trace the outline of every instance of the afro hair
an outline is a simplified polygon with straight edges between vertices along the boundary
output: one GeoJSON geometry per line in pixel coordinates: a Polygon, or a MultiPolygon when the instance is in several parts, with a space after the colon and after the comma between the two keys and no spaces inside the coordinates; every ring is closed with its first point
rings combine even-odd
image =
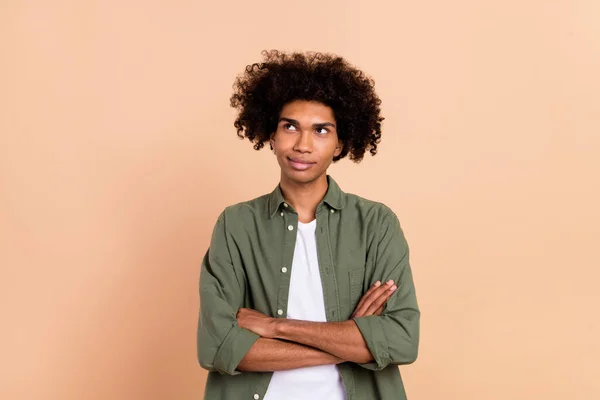
{"type": "Polygon", "coordinates": [[[233,86],[234,92],[230,99],[230,106],[238,110],[238,115],[234,123],[238,136],[242,139],[247,138],[253,143],[256,150],[260,150],[270,138],[270,134],[276,130],[280,113],[284,105],[295,100],[317,101],[332,108],[336,120],[338,136],[344,145],[343,151],[333,159],[334,163],[347,156],[354,162],[359,163],[367,150],[374,156],[377,152],[377,146],[381,139],[381,123],[384,119],[380,114],[381,101],[374,90],[374,81],[360,70],[351,65],[341,57],[328,53],[311,52],[299,53],[286,53],[275,50],[262,52],[264,62],[251,64],[246,67],[245,72],[237,77],[233,86]]]}

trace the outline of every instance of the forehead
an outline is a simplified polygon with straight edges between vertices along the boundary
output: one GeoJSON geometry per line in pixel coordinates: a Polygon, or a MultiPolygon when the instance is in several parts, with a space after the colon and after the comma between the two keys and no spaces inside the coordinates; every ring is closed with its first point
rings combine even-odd
{"type": "Polygon", "coordinates": [[[333,111],[330,107],[322,103],[316,101],[296,100],[283,105],[280,117],[284,117],[298,120],[300,123],[305,121],[309,123],[320,122],[335,122],[335,119],[333,111]]]}

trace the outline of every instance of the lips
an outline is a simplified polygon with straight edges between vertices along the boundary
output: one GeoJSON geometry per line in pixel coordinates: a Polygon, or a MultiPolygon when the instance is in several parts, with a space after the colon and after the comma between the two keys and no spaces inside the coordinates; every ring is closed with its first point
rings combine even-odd
{"type": "Polygon", "coordinates": [[[299,159],[289,157],[290,161],[291,161],[298,164],[314,164],[314,162],[307,161],[299,159]]]}
{"type": "Polygon", "coordinates": [[[292,167],[293,168],[297,170],[302,171],[306,170],[312,167],[315,163],[310,161],[293,158],[288,158],[292,167]]]}

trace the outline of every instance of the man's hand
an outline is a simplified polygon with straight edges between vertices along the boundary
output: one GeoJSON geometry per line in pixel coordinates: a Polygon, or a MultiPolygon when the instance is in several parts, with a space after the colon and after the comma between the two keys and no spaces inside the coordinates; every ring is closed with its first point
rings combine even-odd
{"type": "Polygon", "coordinates": [[[275,329],[276,319],[263,314],[258,311],[246,308],[240,308],[237,314],[238,325],[259,335],[264,338],[274,338],[275,334],[275,329]]]}
{"type": "Polygon", "coordinates": [[[374,284],[369,289],[363,296],[359,302],[351,318],[375,315],[380,315],[383,310],[385,303],[394,292],[397,287],[391,279],[382,285],[380,281],[378,281],[374,284]]]}

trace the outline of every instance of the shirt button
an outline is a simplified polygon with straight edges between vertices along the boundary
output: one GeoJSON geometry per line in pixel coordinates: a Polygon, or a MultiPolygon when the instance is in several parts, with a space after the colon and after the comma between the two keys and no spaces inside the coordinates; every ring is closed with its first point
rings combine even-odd
{"type": "Polygon", "coordinates": [[[329,211],[333,214],[335,211],[336,210],[332,209],[329,211]]]}
{"type": "Polygon", "coordinates": [[[288,228],[289,231],[292,231],[294,229],[293,225],[289,225],[288,228]]]}
{"type": "Polygon", "coordinates": [[[284,216],[284,212],[281,212],[280,215],[283,216],[284,216]]]}
{"type": "Polygon", "coordinates": [[[288,206],[288,204],[284,202],[283,205],[286,209],[288,206]]]}
{"type": "Polygon", "coordinates": [[[278,316],[279,315],[283,315],[283,310],[279,309],[277,311],[278,316]]]}
{"type": "Polygon", "coordinates": [[[258,400],[260,398],[259,394],[254,394],[253,399],[258,400]]]}
{"type": "Polygon", "coordinates": [[[288,272],[287,271],[287,268],[285,267],[284,267],[280,270],[284,273],[288,272]]]}

